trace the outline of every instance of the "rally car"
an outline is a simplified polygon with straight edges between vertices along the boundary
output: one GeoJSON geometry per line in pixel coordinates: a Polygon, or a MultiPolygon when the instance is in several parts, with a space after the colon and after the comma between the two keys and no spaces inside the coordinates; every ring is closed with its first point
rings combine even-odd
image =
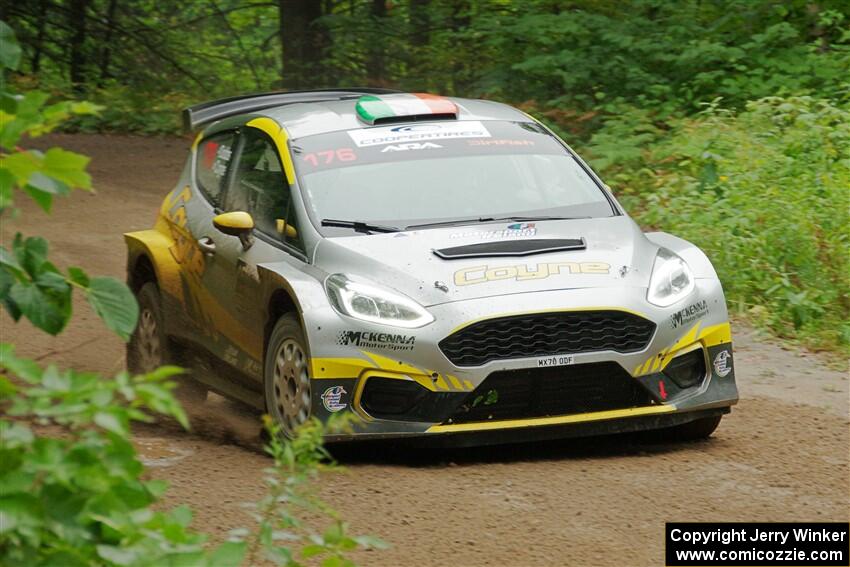
{"type": "Polygon", "coordinates": [[[203,104],[184,110],[185,125],[197,134],[178,183],[164,199],[153,229],[126,234],[129,282],[140,303],[140,322],[128,346],[128,368],[139,373],[171,361],[193,369],[182,387],[202,399],[209,389],[267,411],[289,436],[307,419],[354,411],[360,418],[353,432],[329,440],[408,437],[486,442],[661,429],[672,438],[707,438],[737,399],[729,319],[720,280],[705,254],[689,242],[662,232],[643,233],[592,169],[548,128],[520,110],[495,102],[365,89],[342,89],[242,96],[203,104]]]}

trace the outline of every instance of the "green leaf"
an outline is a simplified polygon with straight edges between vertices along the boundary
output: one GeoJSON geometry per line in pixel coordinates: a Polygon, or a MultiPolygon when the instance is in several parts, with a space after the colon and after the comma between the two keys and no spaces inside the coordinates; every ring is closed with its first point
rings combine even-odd
{"type": "Polygon", "coordinates": [[[103,320],[107,327],[115,332],[123,339],[127,341],[135,328],[139,311],[135,297],[126,285],[116,279],[107,277],[98,277],[90,279],[90,285],[86,291],[87,298],[97,314],[103,320]]]}
{"type": "Polygon", "coordinates": [[[0,499],[0,534],[15,530],[22,528],[34,527],[40,524],[42,515],[41,506],[39,502],[35,496],[28,494],[15,494],[0,499]]]}
{"type": "Polygon", "coordinates": [[[0,265],[9,269],[16,275],[23,275],[24,271],[16,256],[9,251],[4,247],[0,247],[0,265]]]}
{"type": "Polygon", "coordinates": [[[13,30],[4,22],[0,20],[0,66],[7,69],[16,70],[19,64],[21,55],[21,49],[15,37],[13,30]]]}
{"type": "Polygon", "coordinates": [[[129,431],[126,424],[117,416],[115,412],[97,412],[94,417],[95,424],[115,434],[123,437],[129,434],[129,431]]]}
{"type": "Polygon", "coordinates": [[[305,559],[313,557],[324,553],[328,551],[326,547],[322,545],[316,544],[311,544],[303,547],[301,551],[302,555],[305,559]]]}
{"type": "Polygon", "coordinates": [[[48,213],[51,211],[53,196],[51,193],[42,191],[34,188],[30,185],[26,185],[23,190],[41,209],[48,213]]]}
{"type": "Polygon", "coordinates": [[[247,547],[246,542],[226,542],[217,547],[210,557],[210,564],[216,567],[237,567],[242,563],[247,547]]]}
{"type": "Polygon", "coordinates": [[[9,397],[13,395],[17,392],[17,388],[6,376],[0,375],[0,399],[9,397]]]}
{"type": "Polygon", "coordinates": [[[13,188],[15,184],[15,178],[8,170],[3,167],[0,167],[0,212],[13,204],[13,188]]]}
{"type": "Polygon", "coordinates": [[[70,290],[62,297],[57,297],[44,293],[35,285],[18,282],[13,285],[9,294],[10,299],[15,302],[16,306],[21,312],[32,324],[50,334],[55,335],[62,331],[70,318],[71,311],[70,290]]]}
{"type": "Polygon", "coordinates": [[[87,189],[91,189],[91,179],[85,169],[90,159],[86,156],[72,152],[59,148],[50,148],[44,155],[44,160],[42,173],[72,187],[87,189]]]}
{"type": "Polygon", "coordinates": [[[82,287],[90,287],[90,279],[86,272],[82,268],[76,267],[68,267],[68,276],[70,281],[82,287]]]}

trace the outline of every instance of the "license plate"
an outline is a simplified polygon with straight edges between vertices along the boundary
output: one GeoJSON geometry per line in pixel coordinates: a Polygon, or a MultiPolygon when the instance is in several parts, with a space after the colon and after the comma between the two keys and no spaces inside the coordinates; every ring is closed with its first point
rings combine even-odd
{"type": "Polygon", "coordinates": [[[537,359],[537,367],[548,367],[570,365],[574,364],[574,355],[555,355],[553,356],[542,357],[537,359]]]}

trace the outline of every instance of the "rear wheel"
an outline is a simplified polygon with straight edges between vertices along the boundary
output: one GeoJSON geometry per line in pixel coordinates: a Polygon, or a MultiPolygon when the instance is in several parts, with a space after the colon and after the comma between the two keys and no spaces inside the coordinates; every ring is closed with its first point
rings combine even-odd
{"type": "MultiPolygon", "coordinates": [[[[128,371],[133,374],[142,374],[150,372],[161,366],[174,363],[164,328],[162,307],[158,288],[154,283],[148,282],[141,287],[136,295],[139,306],[139,319],[135,330],[127,346],[126,359],[128,371]]],[[[202,385],[188,376],[177,377],[178,387],[174,394],[185,403],[203,403],[207,396],[207,389],[202,385]]]]}
{"type": "Polygon", "coordinates": [[[270,336],[266,351],[264,367],[264,387],[266,408],[269,414],[280,426],[284,435],[292,439],[298,426],[306,421],[311,416],[311,387],[309,371],[309,357],[306,340],[297,318],[294,314],[286,314],[278,320],[270,336]]]}

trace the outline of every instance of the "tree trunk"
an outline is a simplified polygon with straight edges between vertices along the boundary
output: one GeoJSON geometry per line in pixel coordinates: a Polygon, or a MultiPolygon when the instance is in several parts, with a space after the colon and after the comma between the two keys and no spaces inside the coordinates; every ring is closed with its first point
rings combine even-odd
{"type": "Polygon", "coordinates": [[[44,46],[48,16],[49,4],[48,0],[40,0],[39,5],[39,13],[36,36],[33,47],[32,55],[30,61],[31,72],[37,75],[40,71],[40,64],[44,46]]]}
{"type": "Polygon", "coordinates": [[[111,57],[111,46],[113,38],[114,25],[117,7],[117,0],[109,0],[106,17],[106,31],[103,40],[103,45],[100,54],[100,73],[97,86],[102,87],[107,79],[111,76],[109,69],[111,57]]]}
{"type": "Polygon", "coordinates": [[[278,0],[279,30],[281,41],[281,86],[287,90],[305,89],[324,85],[324,74],[321,63],[327,42],[326,31],[318,25],[317,20],[323,15],[321,3],[314,0],[278,0]]]}
{"type": "Polygon", "coordinates": [[[409,10],[410,18],[410,38],[412,46],[417,47],[422,47],[427,45],[430,40],[430,16],[428,10],[429,0],[410,0],[409,10]]]}
{"type": "Polygon", "coordinates": [[[387,11],[386,0],[372,0],[370,13],[371,17],[371,25],[375,33],[374,33],[368,49],[367,71],[368,77],[368,82],[370,86],[382,86],[385,81],[384,39],[381,33],[386,22],[387,11]]]}
{"type": "Polygon", "coordinates": [[[73,91],[77,93],[82,93],[85,89],[86,75],[85,70],[87,61],[85,49],[86,35],[86,11],[88,4],[88,0],[70,0],[69,5],[69,23],[72,33],[69,44],[70,56],[70,69],[69,75],[73,91]]]}

